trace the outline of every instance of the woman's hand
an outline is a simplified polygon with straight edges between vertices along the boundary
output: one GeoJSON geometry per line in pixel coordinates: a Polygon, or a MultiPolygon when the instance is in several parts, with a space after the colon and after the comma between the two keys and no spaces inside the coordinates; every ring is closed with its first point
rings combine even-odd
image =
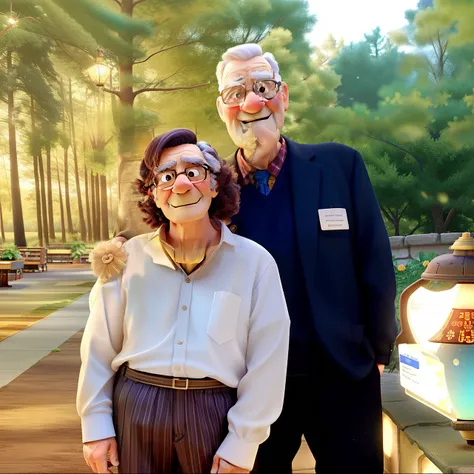
{"type": "Polygon", "coordinates": [[[221,458],[216,454],[213,459],[213,462],[211,470],[211,474],[224,473],[249,473],[250,471],[246,469],[241,468],[232,464],[221,458]]]}
{"type": "Polygon", "coordinates": [[[84,443],[83,448],[83,453],[85,461],[94,473],[112,473],[108,468],[112,465],[117,466],[119,465],[117,444],[116,439],[113,437],[100,440],[84,443]],[[110,460],[108,463],[108,456],[110,460]]]}

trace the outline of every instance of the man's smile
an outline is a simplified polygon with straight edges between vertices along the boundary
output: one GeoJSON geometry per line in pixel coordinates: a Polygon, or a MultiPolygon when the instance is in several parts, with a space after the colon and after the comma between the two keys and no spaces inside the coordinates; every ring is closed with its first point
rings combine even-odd
{"type": "Polygon", "coordinates": [[[202,198],[202,195],[197,201],[180,205],[174,205],[168,202],[169,205],[174,208],[179,208],[194,205],[200,202],[202,198]]]}
{"type": "Polygon", "coordinates": [[[265,120],[266,120],[273,114],[270,114],[270,115],[252,120],[248,120],[248,121],[241,120],[241,123],[246,124],[247,124],[255,122],[265,120]]]}

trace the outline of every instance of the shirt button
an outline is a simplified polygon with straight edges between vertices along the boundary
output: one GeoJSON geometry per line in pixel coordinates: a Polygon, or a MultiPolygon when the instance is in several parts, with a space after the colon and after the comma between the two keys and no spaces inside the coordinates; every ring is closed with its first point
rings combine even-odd
{"type": "Polygon", "coordinates": [[[190,278],[186,278],[185,281],[186,283],[190,283],[191,279],[190,278]]]}
{"type": "Polygon", "coordinates": [[[183,340],[178,340],[177,343],[178,345],[182,345],[183,344],[183,340]]]}
{"type": "Polygon", "coordinates": [[[183,305],[182,308],[182,310],[187,310],[187,306],[185,305],[183,305]]]}

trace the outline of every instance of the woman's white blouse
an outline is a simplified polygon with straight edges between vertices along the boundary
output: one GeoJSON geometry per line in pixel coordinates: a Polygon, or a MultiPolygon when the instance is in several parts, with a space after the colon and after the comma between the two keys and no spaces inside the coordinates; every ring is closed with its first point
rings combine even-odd
{"type": "Polygon", "coordinates": [[[258,447],[269,436],[269,427],[281,413],[285,384],[289,334],[289,317],[275,261],[265,249],[254,242],[232,234],[223,224],[220,244],[209,260],[200,268],[188,276],[169,259],[160,242],[159,232],[137,236],[124,244],[128,257],[126,268],[118,278],[104,284],[97,282],[90,295],[90,313],[81,345],[81,367],[76,407],[82,420],[83,442],[116,436],[112,419],[112,392],[115,373],[123,363],[128,362],[131,368],[145,372],[181,378],[199,378],[210,377],[237,389],[237,402],[228,412],[229,432],[216,453],[231,463],[241,467],[252,468],[258,447]]]}

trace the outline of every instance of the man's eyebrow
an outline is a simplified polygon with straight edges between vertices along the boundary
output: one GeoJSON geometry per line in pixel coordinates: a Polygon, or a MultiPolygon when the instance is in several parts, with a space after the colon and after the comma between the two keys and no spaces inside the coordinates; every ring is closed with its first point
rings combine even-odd
{"type": "Polygon", "coordinates": [[[206,165],[207,163],[203,158],[196,156],[182,156],[181,159],[182,162],[195,164],[198,165],[206,165]]]}
{"type": "Polygon", "coordinates": [[[244,77],[242,76],[240,76],[236,78],[228,81],[227,83],[226,81],[224,88],[227,88],[232,87],[236,85],[241,85],[241,84],[244,79],[244,77]]]}
{"type": "Polygon", "coordinates": [[[155,174],[160,173],[164,171],[172,168],[176,166],[177,166],[177,161],[175,161],[173,160],[158,166],[154,168],[154,172],[155,174]]]}
{"type": "Polygon", "coordinates": [[[273,73],[267,70],[256,70],[258,71],[253,71],[250,73],[250,77],[256,79],[260,79],[273,78],[273,73]]]}

